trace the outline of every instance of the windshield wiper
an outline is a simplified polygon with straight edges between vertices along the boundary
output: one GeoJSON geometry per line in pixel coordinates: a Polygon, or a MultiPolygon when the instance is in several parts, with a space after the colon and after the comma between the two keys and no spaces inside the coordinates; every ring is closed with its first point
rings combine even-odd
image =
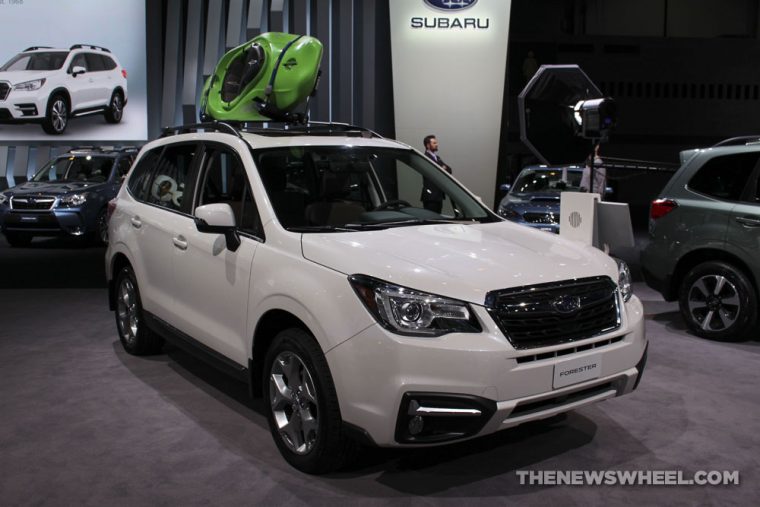
{"type": "Polygon", "coordinates": [[[350,226],[343,226],[321,225],[315,225],[311,226],[298,226],[286,227],[287,230],[293,232],[355,232],[361,228],[361,226],[354,227],[350,226]]]}
{"type": "Polygon", "coordinates": [[[470,220],[463,221],[454,219],[423,219],[413,218],[408,220],[403,220],[379,222],[355,223],[345,224],[345,227],[361,229],[376,229],[392,227],[409,226],[421,225],[444,224],[469,223],[470,220]]]}

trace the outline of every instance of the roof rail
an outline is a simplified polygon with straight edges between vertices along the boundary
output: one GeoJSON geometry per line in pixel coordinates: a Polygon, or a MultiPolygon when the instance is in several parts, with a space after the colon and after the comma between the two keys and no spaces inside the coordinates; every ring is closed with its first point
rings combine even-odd
{"type": "Polygon", "coordinates": [[[742,136],[729,138],[719,142],[711,147],[730,146],[734,146],[752,143],[753,142],[760,142],[760,135],[756,135],[752,136],[742,136]]]}
{"type": "Polygon", "coordinates": [[[54,49],[50,46],[33,46],[25,49],[23,52],[33,51],[41,49],[54,49]]]}
{"type": "Polygon", "coordinates": [[[196,132],[199,130],[209,131],[207,130],[223,133],[227,133],[238,137],[242,137],[238,129],[232,123],[216,121],[210,121],[212,122],[207,122],[184,125],[163,128],[161,138],[179,134],[196,132]]]}
{"type": "Polygon", "coordinates": [[[99,50],[110,53],[111,52],[109,49],[102,47],[94,45],[88,44],[75,44],[70,47],[70,50],[86,48],[99,50]]]}
{"type": "Polygon", "coordinates": [[[263,135],[308,135],[312,134],[317,135],[321,134],[326,135],[342,134],[345,135],[356,135],[369,138],[373,137],[378,138],[383,137],[371,130],[363,127],[345,123],[327,122],[292,123],[274,122],[250,122],[241,124],[239,127],[242,132],[253,133],[263,135]]]}
{"type": "Polygon", "coordinates": [[[90,152],[99,152],[103,153],[108,152],[120,152],[139,151],[139,148],[135,146],[123,146],[119,147],[109,146],[78,146],[70,149],[65,153],[90,152]]]}

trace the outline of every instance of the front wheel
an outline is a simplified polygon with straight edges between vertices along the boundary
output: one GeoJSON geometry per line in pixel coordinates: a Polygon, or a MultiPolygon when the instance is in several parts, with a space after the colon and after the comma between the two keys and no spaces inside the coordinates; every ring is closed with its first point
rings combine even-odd
{"type": "Polygon", "coordinates": [[[269,424],[272,435],[282,455],[292,466],[305,473],[316,474],[326,473],[338,469],[353,455],[355,444],[344,434],[337,396],[326,360],[319,346],[311,335],[300,329],[293,328],[280,332],[275,338],[266,355],[264,366],[264,390],[269,424]]]}
{"type": "Polygon", "coordinates": [[[68,124],[69,118],[69,107],[65,98],[61,95],[55,95],[50,99],[48,106],[45,119],[43,120],[42,127],[47,134],[57,135],[63,134],[68,124]]]}
{"type": "Polygon", "coordinates": [[[164,340],[147,327],[143,314],[138,286],[132,267],[126,266],[118,273],[116,281],[116,323],[120,340],[125,350],[131,355],[147,355],[159,353],[163,346],[164,340]]]}
{"type": "Polygon", "coordinates": [[[105,113],[106,122],[114,124],[119,123],[122,119],[123,115],[124,103],[123,95],[119,91],[115,91],[112,96],[109,106],[105,113]]]}
{"type": "Polygon", "coordinates": [[[93,243],[100,246],[107,245],[109,240],[108,231],[108,223],[107,210],[105,207],[99,211],[95,221],[95,231],[92,233],[93,243]]]}
{"type": "Polygon", "coordinates": [[[691,270],[682,281],[679,293],[679,304],[681,313],[689,329],[698,336],[721,341],[731,341],[749,338],[757,322],[755,311],[757,307],[757,297],[753,285],[743,271],[728,263],[716,261],[709,261],[698,265],[691,270]]]}

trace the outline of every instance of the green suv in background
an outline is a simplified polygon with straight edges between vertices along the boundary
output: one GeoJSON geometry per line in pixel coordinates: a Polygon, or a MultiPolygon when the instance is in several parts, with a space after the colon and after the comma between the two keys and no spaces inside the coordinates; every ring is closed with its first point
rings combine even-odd
{"type": "Polygon", "coordinates": [[[661,293],[668,302],[678,299],[681,313],[688,327],[697,335],[715,340],[739,340],[758,336],[758,282],[760,278],[760,146],[760,137],[731,138],[710,148],[690,150],[681,153],[681,166],[650,207],[649,243],[641,255],[643,273],[647,284],[661,293]]]}

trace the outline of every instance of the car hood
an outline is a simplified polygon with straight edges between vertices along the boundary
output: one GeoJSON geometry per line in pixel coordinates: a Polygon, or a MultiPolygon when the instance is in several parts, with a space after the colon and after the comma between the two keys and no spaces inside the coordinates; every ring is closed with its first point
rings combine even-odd
{"type": "Polygon", "coordinates": [[[43,71],[27,70],[25,71],[10,71],[0,72],[0,81],[9,81],[11,85],[14,85],[22,82],[45,78],[55,71],[43,71]]]}
{"type": "Polygon", "coordinates": [[[104,185],[103,183],[74,181],[46,182],[32,182],[30,181],[14,187],[5,192],[8,195],[16,196],[25,195],[61,195],[89,190],[92,190],[97,187],[104,185]]]}
{"type": "Polygon", "coordinates": [[[305,258],[345,274],[364,274],[407,287],[482,305],[488,292],[494,290],[578,278],[606,275],[617,281],[617,266],[614,260],[595,248],[508,222],[487,224],[443,224],[389,228],[384,230],[345,233],[303,234],[302,249],[305,258]]]}

